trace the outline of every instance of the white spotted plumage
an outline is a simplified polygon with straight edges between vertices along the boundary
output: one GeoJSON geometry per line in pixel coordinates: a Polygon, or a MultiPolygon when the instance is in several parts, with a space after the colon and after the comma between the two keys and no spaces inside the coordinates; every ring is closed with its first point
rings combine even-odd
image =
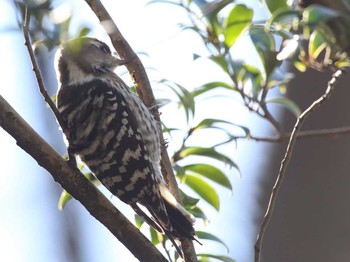
{"type": "Polygon", "coordinates": [[[167,188],[162,176],[160,166],[160,158],[161,152],[158,132],[158,124],[146,106],[113,71],[121,62],[111,55],[109,47],[102,42],[93,38],[85,37],[72,40],[62,45],[58,51],[56,66],[60,86],[57,96],[57,106],[67,129],[65,135],[68,141],[70,152],[80,157],[108,190],[128,204],[148,223],[156,229],[165,233],[174,244],[181,255],[181,251],[173,238],[186,237],[194,240],[193,217],[176,201],[167,188]],[[138,204],[145,206],[150,212],[153,218],[149,217],[139,208],[138,204]]]}

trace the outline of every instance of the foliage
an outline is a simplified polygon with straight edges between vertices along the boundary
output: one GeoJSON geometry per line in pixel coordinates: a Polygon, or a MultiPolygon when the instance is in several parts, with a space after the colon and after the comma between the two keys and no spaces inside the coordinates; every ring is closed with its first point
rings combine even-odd
{"type": "MultiPolygon", "coordinates": [[[[197,110],[195,106],[206,93],[212,94],[213,99],[217,89],[224,89],[230,92],[239,94],[242,99],[243,105],[272,124],[277,135],[281,135],[282,129],[269,111],[268,105],[273,103],[282,105],[297,117],[302,113],[298,105],[283,95],[286,89],[286,85],[292,76],[285,72],[281,73],[282,62],[288,62],[295,65],[298,70],[304,71],[309,67],[321,70],[330,67],[348,67],[348,58],[344,51],[348,50],[348,42],[340,38],[336,30],[345,30],[339,35],[344,35],[348,16],[323,6],[313,5],[303,10],[287,5],[286,1],[266,1],[267,7],[272,14],[266,22],[257,22],[253,20],[254,11],[245,5],[235,3],[235,1],[215,1],[210,3],[203,1],[191,1],[171,2],[185,10],[188,14],[190,23],[179,25],[185,30],[190,30],[200,37],[208,52],[204,55],[194,53],[193,59],[206,59],[217,65],[217,70],[227,75],[228,83],[219,79],[214,82],[203,83],[200,87],[188,88],[189,92],[180,84],[165,80],[159,81],[169,86],[178,98],[178,103],[184,110],[188,126],[192,124],[188,116],[194,117],[197,110]],[[248,64],[244,61],[237,61],[232,56],[232,51],[235,47],[235,43],[241,38],[249,35],[263,67],[257,67],[259,63],[253,64],[248,64]],[[270,94],[274,88],[279,88],[283,96],[276,97],[270,94]]],[[[242,130],[246,139],[250,139],[250,131],[248,127],[228,122],[222,119],[203,119],[198,124],[188,128],[183,137],[183,142],[179,149],[172,154],[177,177],[181,183],[192,189],[198,196],[200,200],[195,200],[195,205],[201,205],[201,199],[219,211],[220,205],[220,200],[214,185],[216,183],[232,191],[228,174],[217,167],[223,164],[235,169],[240,170],[234,161],[221,153],[219,146],[235,141],[239,137],[227,127],[234,126],[242,130]],[[189,138],[193,136],[200,135],[198,131],[205,129],[213,129],[224,132],[229,136],[227,140],[211,147],[203,147],[195,145],[186,145],[189,138]],[[190,156],[201,156],[202,161],[191,161],[190,156]],[[212,159],[215,164],[208,164],[203,157],[212,159]]],[[[223,261],[232,261],[224,256],[215,256],[208,254],[199,254],[200,261],[206,261],[212,258],[223,261]]],[[[193,213],[196,217],[207,219],[204,208],[200,215],[193,213]]],[[[165,127],[165,132],[177,132],[177,128],[165,127]]],[[[212,235],[212,240],[225,244],[212,235]]],[[[201,239],[206,239],[202,234],[198,234],[201,239]]],[[[170,1],[153,1],[157,2],[168,2],[170,1]]]]}
{"type": "MultiPolygon", "coordinates": [[[[323,6],[312,5],[302,10],[288,5],[286,0],[266,1],[266,6],[271,13],[267,21],[254,21],[254,10],[244,4],[238,4],[233,0],[215,1],[211,2],[190,0],[177,2],[178,1],[151,1],[171,3],[181,8],[188,14],[189,23],[180,25],[183,30],[190,30],[199,37],[206,48],[207,54],[194,53],[193,59],[204,59],[216,65],[217,70],[225,75],[225,80],[220,79],[203,84],[198,87],[189,88],[167,79],[159,79],[159,84],[167,87],[176,96],[178,105],[183,109],[184,114],[183,118],[187,128],[183,133],[182,143],[172,154],[173,164],[177,179],[181,184],[181,193],[184,206],[195,217],[204,221],[208,221],[207,210],[211,207],[218,211],[220,210],[220,198],[217,189],[221,187],[229,191],[233,190],[230,180],[230,174],[232,169],[239,173],[239,167],[231,157],[224,154],[220,147],[229,143],[233,143],[238,139],[251,139],[251,133],[248,127],[229,122],[223,119],[206,118],[193,125],[193,120],[197,112],[197,105],[206,94],[212,98],[220,88],[240,96],[243,106],[270,123],[278,135],[282,135],[282,129],[268,108],[272,103],[282,105],[297,117],[302,113],[297,104],[283,95],[292,76],[281,70],[281,65],[287,62],[294,65],[300,72],[312,68],[319,70],[327,68],[343,68],[350,65],[346,52],[350,50],[348,42],[349,36],[346,29],[350,22],[347,15],[323,6]],[[252,64],[237,60],[231,56],[238,40],[249,35],[255,50],[258,63],[252,64]],[[226,139],[214,145],[208,146],[196,145],[188,141],[194,137],[200,137],[203,130],[209,130],[226,134],[226,139]],[[270,94],[275,88],[283,93],[279,96],[270,94]]],[[[38,5],[31,7],[31,12],[38,25],[32,32],[35,39],[40,39],[44,35],[44,44],[51,47],[67,37],[70,17],[56,23],[48,30],[44,25],[44,18],[51,10],[47,5],[43,6],[38,5]]],[[[207,232],[198,231],[198,237],[202,240],[214,241],[228,248],[218,236],[207,232]]],[[[212,259],[223,261],[234,261],[226,256],[207,254],[198,254],[199,261],[208,261],[212,259]]],[[[154,244],[162,244],[166,248],[167,238],[151,230],[151,239],[154,244]]],[[[71,197],[64,191],[59,203],[61,209],[71,197]]],[[[176,127],[163,126],[163,131],[169,135],[180,130],[176,127]]],[[[89,33],[90,29],[83,27],[75,35],[84,35],[89,33]]],[[[134,221],[139,228],[144,224],[137,216],[134,221]]],[[[94,179],[88,171],[86,177],[94,179]]]]}

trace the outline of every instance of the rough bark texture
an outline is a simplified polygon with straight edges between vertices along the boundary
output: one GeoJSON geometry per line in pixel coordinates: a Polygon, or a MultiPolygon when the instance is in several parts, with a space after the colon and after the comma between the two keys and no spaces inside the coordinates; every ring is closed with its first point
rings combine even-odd
{"type": "Polygon", "coordinates": [[[52,175],[53,179],[57,182],[87,209],[90,213],[94,217],[107,227],[110,232],[117,238],[141,261],[167,261],[149,240],[116,209],[106,197],[75,168],[71,166],[38,135],[17,113],[5,100],[1,95],[0,98],[0,126],[14,138],[19,146],[36,160],[40,166],[44,168],[52,175]]]}

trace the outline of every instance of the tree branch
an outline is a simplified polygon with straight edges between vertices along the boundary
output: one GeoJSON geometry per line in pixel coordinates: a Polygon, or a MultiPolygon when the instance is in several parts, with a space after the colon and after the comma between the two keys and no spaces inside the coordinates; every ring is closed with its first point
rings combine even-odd
{"type": "MultiPolygon", "coordinates": [[[[82,203],[86,209],[110,231],[124,246],[128,248],[133,255],[142,261],[167,261],[154,245],[126,218],[120,213],[100,191],[93,186],[74,165],[69,165],[39,136],[31,128],[0,95],[0,109],[2,114],[0,117],[0,125],[12,136],[17,140],[17,144],[25,151],[37,160],[38,164],[46,169],[61,186],[76,199],[82,203]]],[[[39,90],[45,100],[52,110],[64,133],[66,128],[59,112],[45,89],[40,71],[31,44],[29,32],[29,22],[30,16],[27,6],[25,7],[23,31],[25,42],[37,81],[39,90]]]]}
{"type": "Polygon", "coordinates": [[[27,5],[25,7],[24,14],[24,18],[23,29],[22,27],[25,42],[30,58],[32,65],[32,69],[34,72],[38,85],[39,90],[43,97],[45,101],[49,106],[53,112],[56,118],[64,133],[66,128],[59,112],[54,103],[48,94],[45,88],[44,89],[44,85],[40,70],[37,64],[33,49],[31,43],[29,31],[29,26],[30,16],[27,5]]]}
{"type": "MultiPolygon", "coordinates": [[[[346,126],[344,127],[340,127],[327,129],[313,130],[307,130],[298,132],[297,137],[298,141],[299,139],[314,138],[320,138],[324,137],[329,138],[337,138],[343,135],[350,135],[350,126],[346,126]]],[[[267,137],[250,135],[248,138],[246,135],[238,136],[235,137],[236,140],[240,139],[249,140],[253,140],[257,142],[263,142],[278,143],[289,140],[292,134],[293,133],[284,133],[279,136],[275,136],[267,137]]]]}
{"type": "Polygon", "coordinates": [[[100,222],[141,261],[167,261],[157,249],[128,219],[124,217],[102,193],[79,172],[79,170],[68,163],[42,139],[8,103],[1,95],[0,98],[0,126],[17,141],[17,145],[30,155],[37,161],[39,165],[46,169],[59,184],[86,208],[90,213],[94,217],[100,222]]]}
{"type": "Polygon", "coordinates": [[[308,108],[300,115],[295,124],[288,143],[284,158],[282,159],[280,169],[274,186],[271,193],[269,203],[259,231],[255,245],[255,262],[260,261],[261,246],[265,232],[272,215],[277,198],[279,190],[281,186],[284,179],[286,170],[292,155],[293,150],[296,142],[299,131],[302,125],[309,115],[316,110],[330,97],[334,90],[336,84],[342,75],[342,71],[338,70],[333,74],[332,78],[329,82],[327,88],[325,92],[320,98],[313,102],[309,108],[308,108]]]}
{"type": "MultiPolygon", "coordinates": [[[[126,66],[136,86],[137,93],[145,105],[149,107],[160,124],[159,112],[156,106],[155,98],[146,72],[139,58],[135,53],[121,33],[106,9],[99,0],[85,0],[85,1],[103,24],[106,30],[109,35],[115,49],[118,53],[120,57],[128,62],[126,66]]],[[[174,195],[178,202],[182,204],[182,200],[181,199],[169,156],[167,152],[166,147],[164,146],[161,153],[162,159],[161,163],[162,169],[162,173],[167,183],[172,194],[174,195]]],[[[192,240],[185,238],[181,240],[185,261],[189,262],[193,262],[197,261],[197,258],[192,240]]],[[[165,145],[165,141],[162,132],[159,132],[161,143],[165,145]]]]}

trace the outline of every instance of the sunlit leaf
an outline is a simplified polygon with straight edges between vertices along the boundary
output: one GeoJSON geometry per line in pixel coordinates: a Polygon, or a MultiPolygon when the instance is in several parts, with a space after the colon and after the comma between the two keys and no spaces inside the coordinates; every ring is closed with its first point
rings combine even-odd
{"type": "Polygon", "coordinates": [[[282,92],[283,88],[289,81],[295,77],[296,76],[292,73],[288,73],[284,70],[280,68],[277,68],[277,70],[274,70],[267,81],[266,87],[269,89],[276,86],[279,86],[281,93],[285,93],[286,92],[282,92]]]}
{"type": "Polygon", "coordinates": [[[163,241],[163,235],[158,232],[151,227],[149,228],[151,237],[151,242],[155,245],[157,245],[163,241]]]}
{"type": "Polygon", "coordinates": [[[266,103],[274,103],[279,104],[290,110],[296,117],[299,117],[301,113],[301,111],[298,105],[289,99],[284,97],[277,97],[279,98],[275,98],[267,100],[266,103]]]}
{"type": "Polygon", "coordinates": [[[224,40],[227,47],[230,48],[235,42],[238,38],[250,25],[252,21],[253,15],[253,11],[244,5],[239,4],[239,5],[234,6],[227,18],[225,22],[224,29],[224,36],[225,40],[224,40]]]}
{"type": "Polygon", "coordinates": [[[206,128],[218,128],[223,130],[227,132],[227,129],[220,128],[217,124],[225,124],[240,128],[241,129],[243,130],[247,138],[248,137],[250,136],[250,131],[247,127],[240,125],[235,124],[231,122],[219,119],[215,119],[207,118],[208,119],[204,119],[193,128],[192,128],[191,132],[192,134],[195,130],[196,131],[206,128]]]}
{"type": "Polygon", "coordinates": [[[300,72],[304,72],[306,71],[307,67],[303,62],[299,61],[296,61],[295,60],[294,65],[300,72]]]}
{"type": "Polygon", "coordinates": [[[250,35],[254,45],[257,47],[258,51],[264,51],[262,52],[269,51],[275,51],[275,42],[273,36],[269,33],[261,29],[256,28],[251,30],[250,31],[250,35]]]}
{"type": "Polygon", "coordinates": [[[340,15],[341,14],[333,9],[328,8],[324,6],[318,5],[311,5],[305,9],[303,13],[303,21],[308,24],[317,24],[320,22],[330,18],[336,17],[340,15]]]}
{"type": "Polygon", "coordinates": [[[141,217],[136,214],[135,214],[134,218],[136,227],[139,229],[140,229],[144,222],[142,218],[141,220],[141,217]]]}
{"type": "Polygon", "coordinates": [[[210,56],[209,59],[213,61],[222,68],[225,72],[229,74],[230,73],[228,64],[224,57],[220,56],[210,56]]]}
{"type": "Polygon", "coordinates": [[[203,85],[197,88],[192,92],[192,96],[195,97],[202,94],[217,88],[224,88],[230,90],[235,90],[235,88],[231,85],[224,82],[216,81],[218,82],[210,82],[203,85]]]}
{"type": "Polygon", "coordinates": [[[91,31],[91,29],[87,27],[82,27],[79,32],[78,35],[78,37],[83,37],[88,35],[91,31]]]}
{"type": "Polygon", "coordinates": [[[218,255],[208,254],[197,254],[198,257],[213,258],[221,261],[228,262],[237,262],[237,261],[227,256],[218,255]]]}
{"type": "Polygon", "coordinates": [[[190,164],[192,165],[187,165],[183,167],[186,171],[190,171],[197,174],[205,177],[231,190],[232,190],[232,186],[229,180],[225,174],[219,169],[211,165],[207,164],[190,164]]]}
{"type": "Polygon", "coordinates": [[[212,186],[200,177],[188,174],[185,174],[182,179],[181,182],[185,183],[187,185],[199,195],[204,200],[212,206],[217,210],[221,209],[220,208],[220,202],[218,194],[212,186]]]}
{"type": "Polygon", "coordinates": [[[207,232],[201,231],[196,231],[197,236],[201,239],[204,239],[213,241],[217,242],[221,244],[226,247],[227,252],[229,252],[229,248],[228,247],[221,239],[214,235],[207,232]]]}
{"type": "Polygon", "coordinates": [[[195,206],[198,202],[199,200],[198,198],[194,198],[186,194],[181,190],[180,189],[180,193],[183,204],[186,207],[191,207],[195,206]]]}
{"type": "Polygon", "coordinates": [[[339,58],[340,59],[336,61],[335,64],[337,68],[343,68],[350,67],[350,61],[347,55],[345,54],[339,58]]]}
{"type": "Polygon", "coordinates": [[[73,198],[67,191],[63,190],[60,196],[58,203],[58,209],[62,211],[67,203],[68,203],[69,200],[73,199],[73,198]]]}
{"type": "Polygon", "coordinates": [[[57,97],[58,96],[54,95],[52,97],[51,95],[51,100],[55,103],[56,103],[57,97]]]}
{"type": "Polygon", "coordinates": [[[279,62],[276,57],[277,53],[275,49],[275,41],[271,33],[269,33],[263,30],[255,28],[254,30],[250,30],[250,36],[255,47],[263,63],[267,78],[269,77],[269,76],[272,72],[274,68],[280,64],[280,60],[279,62]]]}
{"type": "Polygon", "coordinates": [[[281,8],[285,8],[288,7],[287,2],[287,0],[265,0],[266,3],[270,12],[273,13],[277,10],[281,8]]]}
{"type": "Polygon", "coordinates": [[[192,155],[203,156],[215,159],[220,161],[226,164],[239,170],[239,169],[236,163],[231,160],[230,158],[223,154],[218,152],[213,148],[197,147],[186,147],[179,152],[179,158],[182,159],[184,158],[192,155]]]}
{"type": "Polygon", "coordinates": [[[327,40],[325,36],[320,31],[316,30],[314,31],[313,31],[310,37],[309,44],[309,54],[310,58],[315,60],[320,54],[327,46],[327,40]]]}
{"type": "Polygon", "coordinates": [[[170,133],[174,131],[178,131],[182,129],[176,128],[171,128],[165,127],[162,129],[163,133],[170,133]]]}
{"type": "MultiPolygon", "coordinates": [[[[298,21],[301,17],[301,13],[300,10],[295,10],[288,8],[281,8],[272,13],[272,14],[271,18],[266,22],[265,26],[268,31],[272,28],[275,30],[280,30],[285,27],[289,28],[293,25],[293,20],[297,19],[298,21]]],[[[272,3],[275,0],[271,0],[272,3]]]]}
{"type": "Polygon", "coordinates": [[[252,87],[251,89],[252,91],[252,95],[255,99],[257,97],[262,88],[262,76],[260,70],[256,67],[251,65],[245,64],[243,64],[242,71],[242,72],[244,75],[244,80],[245,80],[249,79],[251,83],[252,87]]]}
{"type": "Polygon", "coordinates": [[[236,0],[222,0],[220,1],[213,1],[209,3],[205,1],[193,1],[199,8],[204,16],[208,19],[210,20],[212,16],[217,16],[218,13],[229,4],[235,1],[236,0]]]}

